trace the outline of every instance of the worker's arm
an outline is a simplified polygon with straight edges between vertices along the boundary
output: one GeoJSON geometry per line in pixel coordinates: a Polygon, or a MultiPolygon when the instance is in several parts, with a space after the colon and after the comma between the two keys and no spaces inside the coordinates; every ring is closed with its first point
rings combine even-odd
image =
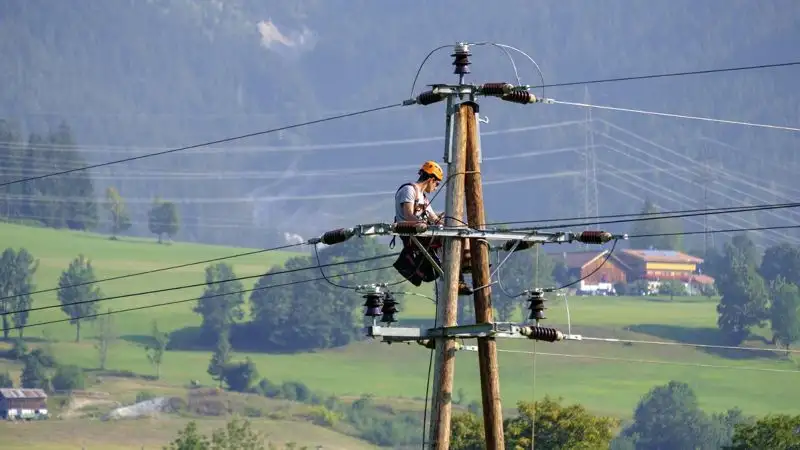
{"type": "Polygon", "coordinates": [[[401,204],[402,208],[403,215],[403,219],[407,221],[418,221],[419,219],[414,215],[413,208],[413,202],[405,202],[401,204]]]}
{"type": "Polygon", "coordinates": [[[437,224],[441,221],[443,221],[443,214],[442,212],[442,216],[438,215],[433,209],[430,205],[427,208],[427,213],[428,219],[430,223],[437,224]]]}

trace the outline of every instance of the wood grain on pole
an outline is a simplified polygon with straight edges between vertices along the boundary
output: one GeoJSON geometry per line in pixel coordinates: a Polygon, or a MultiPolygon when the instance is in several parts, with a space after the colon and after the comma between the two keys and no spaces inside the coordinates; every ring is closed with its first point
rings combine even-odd
{"type": "MultiPolygon", "coordinates": [[[[452,398],[455,363],[455,339],[436,339],[435,344],[436,360],[431,419],[430,448],[437,449],[448,449],[451,435],[450,425],[452,412],[452,398]]],[[[448,166],[447,184],[442,187],[446,189],[445,226],[456,227],[462,225],[457,219],[462,219],[464,215],[464,176],[466,160],[467,137],[466,128],[468,119],[475,117],[470,107],[459,106],[454,117],[454,142],[451,161],[448,166]]],[[[461,266],[462,240],[458,238],[447,238],[444,245],[443,266],[444,275],[442,279],[444,286],[437,307],[436,326],[455,326],[457,319],[458,285],[461,266]]]]}
{"type": "MultiPolygon", "coordinates": [[[[487,450],[504,450],[503,424],[500,394],[496,342],[493,337],[482,337],[477,339],[478,355],[487,450]]],[[[465,188],[468,223],[470,227],[481,228],[485,225],[485,216],[479,158],[479,133],[476,115],[478,105],[472,104],[467,124],[466,177],[465,188]]],[[[470,239],[473,288],[489,285],[490,281],[488,245],[485,240],[470,239]]],[[[476,323],[488,323],[493,321],[491,295],[491,287],[485,287],[474,292],[474,303],[476,323]]]]}

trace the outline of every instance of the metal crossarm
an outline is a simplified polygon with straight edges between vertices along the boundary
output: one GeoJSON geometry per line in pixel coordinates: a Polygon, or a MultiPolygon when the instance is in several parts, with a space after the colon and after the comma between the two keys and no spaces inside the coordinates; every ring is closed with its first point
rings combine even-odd
{"type": "MultiPolygon", "coordinates": [[[[616,239],[627,239],[627,234],[617,235],[603,231],[561,232],[543,232],[534,230],[526,231],[478,230],[465,227],[449,227],[438,225],[429,225],[419,222],[399,222],[397,223],[383,223],[363,224],[348,228],[334,230],[324,233],[322,237],[309,241],[313,243],[319,242],[329,245],[343,242],[354,236],[392,235],[399,236],[430,237],[437,237],[477,238],[489,241],[499,241],[527,243],[531,244],[540,243],[571,243],[575,242],[601,244],[616,239]]],[[[519,245],[517,249],[521,250],[531,245],[519,245]]]]}
{"type": "Polygon", "coordinates": [[[521,339],[531,339],[548,341],[573,340],[582,340],[582,336],[563,333],[555,329],[529,325],[522,325],[506,322],[497,322],[493,323],[485,323],[432,328],[427,329],[414,327],[390,327],[374,325],[366,327],[366,336],[374,338],[380,338],[385,342],[406,342],[419,341],[443,337],[462,339],[485,337],[521,339]]]}

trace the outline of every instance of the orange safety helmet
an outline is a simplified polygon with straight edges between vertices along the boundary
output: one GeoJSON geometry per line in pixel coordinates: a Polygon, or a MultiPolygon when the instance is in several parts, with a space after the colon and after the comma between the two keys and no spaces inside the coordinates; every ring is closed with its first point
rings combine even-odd
{"type": "Polygon", "coordinates": [[[439,164],[434,161],[430,160],[425,162],[424,162],[420,169],[420,173],[421,172],[431,175],[438,179],[439,181],[443,181],[443,173],[442,169],[439,164]]]}

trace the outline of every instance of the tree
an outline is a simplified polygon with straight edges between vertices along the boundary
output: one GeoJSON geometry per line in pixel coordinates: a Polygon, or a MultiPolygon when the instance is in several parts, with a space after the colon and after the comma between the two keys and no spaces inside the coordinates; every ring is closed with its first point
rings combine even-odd
{"type": "Polygon", "coordinates": [[[164,447],[164,450],[210,450],[210,444],[208,438],[198,432],[196,421],[190,421],[186,426],[186,427],[178,432],[178,436],[169,445],[164,447]]]}
{"type": "Polygon", "coordinates": [[[713,269],[715,284],[721,296],[717,309],[718,315],[718,326],[732,345],[739,345],[749,334],[750,328],[761,324],[767,317],[767,308],[769,293],[764,279],[758,274],[757,267],[759,263],[754,244],[744,235],[734,236],[730,243],[726,243],[723,253],[719,260],[714,262],[713,269]]]}
{"type": "Polygon", "coordinates": [[[259,376],[257,368],[254,362],[248,356],[244,362],[234,363],[230,363],[225,366],[223,370],[224,381],[232,391],[245,392],[258,380],[259,376]]]}
{"type": "Polygon", "coordinates": [[[3,299],[0,302],[0,313],[3,313],[2,320],[4,339],[8,341],[11,328],[9,321],[10,316],[7,313],[14,311],[13,304],[13,298],[6,298],[13,296],[15,291],[14,279],[14,275],[16,255],[15,251],[11,248],[6,248],[0,257],[0,295],[3,299]]]}
{"type": "Polygon", "coordinates": [[[15,263],[13,267],[13,283],[14,287],[13,292],[16,298],[10,299],[14,313],[12,315],[14,326],[18,328],[19,338],[23,337],[24,328],[27,324],[29,313],[32,307],[33,299],[30,293],[34,291],[36,287],[33,282],[33,278],[39,266],[39,260],[34,258],[25,248],[21,248],[16,254],[15,263]]]}
{"type": "Polygon", "coordinates": [[[665,385],[655,387],[641,398],[634,412],[634,422],[623,430],[615,441],[614,449],[630,448],[641,449],[662,449],[682,448],[704,450],[718,449],[722,445],[728,444],[733,433],[734,426],[747,420],[737,408],[709,417],[699,407],[695,393],[686,383],[671,381],[665,385]]]}
{"type": "Polygon", "coordinates": [[[32,306],[32,298],[30,294],[35,288],[32,279],[38,267],[38,262],[26,249],[22,248],[17,252],[9,246],[0,257],[0,299],[0,310],[3,314],[3,323],[4,337],[7,341],[11,327],[8,320],[11,318],[21,338],[29,315],[29,310],[32,306]]]}
{"type": "Polygon", "coordinates": [[[79,367],[74,365],[67,365],[58,367],[51,381],[53,389],[58,390],[63,390],[67,391],[71,390],[84,389],[85,381],[83,370],[79,367]]]}
{"type": "Polygon", "coordinates": [[[113,321],[112,310],[109,308],[106,315],[99,316],[96,322],[97,326],[97,330],[95,347],[98,352],[100,370],[105,370],[107,361],[108,351],[110,347],[116,339],[116,335],[113,321]]]}
{"type": "Polygon", "coordinates": [[[157,235],[159,243],[163,243],[163,235],[165,234],[171,238],[175,236],[179,230],[180,224],[177,207],[173,202],[163,201],[160,198],[156,197],[151,208],[148,213],[148,225],[150,232],[157,235]]]}
{"type": "Polygon", "coordinates": [[[3,373],[0,373],[0,388],[13,388],[13,381],[8,371],[7,371],[3,373]]]}
{"type": "Polygon", "coordinates": [[[208,374],[211,375],[212,379],[218,382],[220,387],[222,387],[224,378],[225,370],[231,358],[231,348],[228,336],[228,333],[221,333],[219,337],[216,349],[212,355],[207,371],[208,374]]]}
{"type": "Polygon", "coordinates": [[[50,386],[50,382],[47,375],[45,367],[36,356],[29,354],[24,358],[24,366],[20,378],[20,383],[22,388],[35,388],[49,390],[50,386]]]}
{"type": "Polygon", "coordinates": [[[674,300],[674,296],[684,296],[687,292],[684,284],[677,280],[666,280],[661,283],[659,287],[659,295],[670,295],[670,301],[674,300]]]}
{"type": "Polygon", "coordinates": [[[773,341],[787,350],[787,356],[790,355],[788,351],[791,345],[800,341],[800,290],[796,284],[788,283],[779,274],[773,285],[772,303],[770,309],[770,314],[771,328],[773,335],[773,341]]]}
{"type": "Polygon", "coordinates": [[[156,367],[156,378],[160,380],[160,368],[163,360],[163,356],[166,350],[169,340],[169,333],[161,332],[158,327],[157,322],[155,319],[152,323],[151,339],[151,343],[145,346],[145,352],[150,363],[156,367]]]}
{"type": "Polygon", "coordinates": [[[451,435],[450,450],[482,450],[485,448],[484,437],[484,428],[483,421],[475,413],[461,413],[452,415],[451,424],[451,435]]]}
{"type": "Polygon", "coordinates": [[[763,256],[759,271],[760,275],[768,282],[774,281],[781,275],[787,282],[800,285],[800,247],[793,246],[787,243],[783,243],[778,245],[767,248],[763,256]]]}
{"type": "Polygon", "coordinates": [[[76,325],[76,342],[80,341],[81,320],[94,320],[96,317],[86,317],[96,314],[98,307],[96,300],[102,298],[102,290],[92,284],[97,280],[90,260],[86,259],[84,255],[80,253],[70,264],[66,270],[62,272],[58,283],[59,290],[57,295],[63,312],[70,317],[70,323],[76,325]]]}
{"type": "Polygon", "coordinates": [[[118,234],[127,230],[132,226],[131,221],[124,201],[117,190],[113,187],[108,187],[106,191],[106,206],[110,214],[111,224],[112,239],[116,239],[118,234]]]}
{"type": "Polygon", "coordinates": [[[537,447],[546,448],[593,449],[608,448],[613,436],[612,431],[620,422],[615,418],[591,415],[581,404],[561,405],[561,399],[556,399],[546,396],[543,400],[533,403],[520,401],[517,405],[519,416],[504,421],[505,437],[508,448],[531,448],[531,421],[535,426],[535,443],[537,447]]]}
{"type": "MultiPolygon", "coordinates": [[[[270,443],[268,448],[264,446],[265,436],[253,430],[248,420],[235,416],[227,422],[225,427],[213,430],[210,440],[207,436],[199,433],[195,421],[190,421],[183,430],[178,431],[178,437],[169,444],[163,450],[256,450],[277,449],[270,443]]],[[[287,444],[285,449],[295,448],[287,444]]]]}
{"type": "Polygon", "coordinates": [[[259,433],[252,430],[249,421],[235,417],[227,423],[225,429],[217,429],[212,433],[211,446],[211,450],[264,450],[264,436],[259,433]]]}
{"type": "Polygon", "coordinates": [[[727,450],[774,449],[795,449],[800,448],[800,415],[791,416],[784,414],[771,414],[752,423],[744,423],[736,425],[732,445],[723,448],[727,450]]]}
{"type": "Polygon", "coordinates": [[[217,342],[222,334],[228,334],[233,323],[244,318],[243,306],[245,302],[244,293],[244,285],[240,280],[224,282],[221,280],[231,280],[236,278],[232,266],[223,262],[219,262],[205,267],[206,287],[193,311],[202,315],[203,321],[201,326],[203,342],[217,342]]]}
{"type": "Polygon", "coordinates": [[[646,198],[641,212],[648,219],[635,222],[632,226],[630,233],[630,246],[633,248],[650,248],[662,250],[681,250],[683,246],[682,236],[674,234],[683,231],[679,218],[670,218],[652,219],[653,215],[659,213],[658,209],[650,199],[646,198]],[[643,236],[638,238],[632,236],[643,236]]]}

